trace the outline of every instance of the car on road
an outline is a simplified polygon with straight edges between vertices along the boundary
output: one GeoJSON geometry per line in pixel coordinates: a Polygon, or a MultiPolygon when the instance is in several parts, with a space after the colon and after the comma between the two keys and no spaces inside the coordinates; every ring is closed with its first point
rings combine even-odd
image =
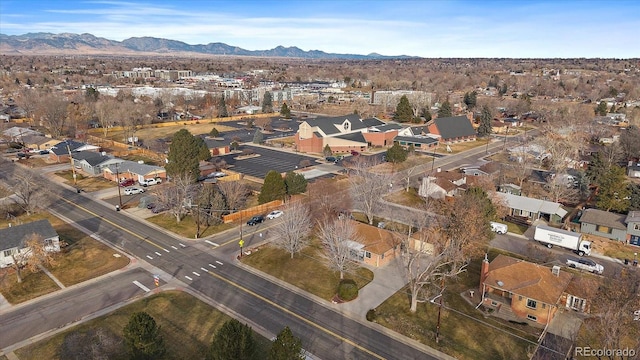
{"type": "Polygon", "coordinates": [[[604,268],[602,265],[598,264],[592,260],[584,258],[568,258],[566,263],[569,267],[574,268],[585,270],[597,274],[603,274],[604,268]]]}
{"type": "Polygon", "coordinates": [[[125,179],[121,181],[119,185],[121,187],[127,187],[135,184],[135,181],[132,179],[125,179]]]}
{"type": "Polygon", "coordinates": [[[143,193],[145,192],[145,190],[141,188],[135,187],[129,187],[131,188],[126,188],[124,192],[126,196],[127,195],[133,195],[143,193]]]}
{"type": "Polygon", "coordinates": [[[283,211],[279,210],[274,210],[267,215],[267,219],[275,219],[283,215],[283,211]]]}
{"type": "Polygon", "coordinates": [[[247,225],[252,226],[256,225],[260,223],[264,222],[264,217],[260,215],[259,216],[255,216],[251,218],[251,219],[247,221],[247,225]]]}
{"type": "Polygon", "coordinates": [[[139,184],[142,186],[146,187],[148,186],[160,184],[162,181],[162,179],[160,178],[153,178],[151,179],[145,179],[139,180],[139,184]]]}
{"type": "Polygon", "coordinates": [[[326,161],[336,163],[338,161],[336,157],[330,156],[325,158],[326,161]]]}
{"type": "Polygon", "coordinates": [[[506,234],[508,230],[508,228],[506,224],[504,224],[496,222],[490,222],[490,224],[491,230],[499,234],[506,234]]]}

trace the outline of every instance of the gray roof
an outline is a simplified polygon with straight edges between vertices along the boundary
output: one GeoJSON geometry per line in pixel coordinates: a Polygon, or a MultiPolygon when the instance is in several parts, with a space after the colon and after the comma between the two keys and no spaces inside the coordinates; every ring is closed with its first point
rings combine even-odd
{"type": "MultiPolygon", "coordinates": [[[[372,125],[369,127],[373,127],[381,132],[384,132],[392,130],[399,130],[403,128],[400,124],[394,123],[382,123],[384,124],[376,125],[372,125]]],[[[379,119],[374,119],[377,120],[379,119]]]]}
{"type": "Polygon", "coordinates": [[[428,136],[396,136],[393,141],[404,141],[409,143],[422,144],[431,144],[436,143],[439,141],[438,140],[428,136]]]}
{"type": "Polygon", "coordinates": [[[457,117],[436,118],[434,122],[439,132],[443,139],[449,139],[461,137],[466,137],[476,135],[476,132],[472,125],[470,120],[465,116],[455,116],[457,117]]]}
{"type": "Polygon", "coordinates": [[[640,211],[630,211],[627,216],[625,220],[625,223],[629,224],[630,223],[640,223],[640,211]]]}
{"type": "Polygon", "coordinates": [[[419,126],[410,126],[409,128],[414,135],[428,134],[429,132],[428,127],[423,125],[419,126]]]}
{"type": "Polygon", "coordinates": [[[220,139],[212,138],[204,138],[204,141],[206,145],[209,149],[221,148],[222,147],[229,146],[233,141],[232,139],[228,139],[224,138],[220,139]]]}
{"type": "Polygon", "coordinates": [[[164,168],[159,166],[144,164],[140,164],[136,162],[130,161],[124,161],[118,165],[116,170],[116,165],[110,165],[107,167],[111,172],[115,174],[117,172],[122,173],[120,174],[129,172],[133,174],[140,175],[144,176],[149,174],[153,174],[155,172],[162,173],[166,172],[164,168]]]}
{"type": "Polygon", "coordinates": [[[625,215],[614,213],[596,209],[585,209],[579,221],[582,223],[595,224],[617,229],[626,230],[627,228],[624,222],[625,220],[625,215]]]}
{"type": "Polygon", "coordinates": [[[86,161],[89,165],[94,166],[101,164],[112,159],[112,157],[95,152],[90,152],[86,151],[84,152],[80,152],[72,153],[72,158],[76,161],[82,161],[82,160],[86,161]]]}
{"type": "Polygon", "coordinates": [[[79,148],[84,145],[86,144],[79,142],[78,142],[71,140],[66,140],[61,142],[60,142],[53,146],[50,150],[52,152],[56,155],[68,155],[69,151],[73,151],[79,148]],[[68,149],[67,147],[68,144],[68,149]]]}
{"type": "Polygon", "coordinates": [[[568,212],[562,208],[561,204],[543,200],[521,196],[505,193],[496,193],[496,195],[504,199],[509,207],[509,208],[523,210],[533,213],[537,213],[552,214],[560,216],[562,219],[568,212]]]}
{"type": "Polygon", "coordinates": [[[22,142],[25,144],[39,144],[37,145],[43,144],[53,139],[44,136],[38,135],[28,135],[22,137],[22,142]]]}
{"type": "Polygon", "coordinates": [[[10,128],[3,131],[3,135],[9,137],[13,138],[30,135],[42,135],[41,133],[35,130],[28,128],[15,126],[10,128]]]}
{"type": "Polygon", "coordinates": [[[365,143],[366,145],[367,141],[364,137],[364,135],[360,132],[356,132],[354,133],[350,133],[342,135],[337,136],[334,138],[338,138],[346,140],[364,143],[365,143]]]}
{"type": "Polygon", "coordinates": [[[342,124],[346,119],[351,123],[350,131],[359,130],[373,126],[384,125],[385,123],[380,120],[375,118],[371,118],[362,120],[357,113],[344,116],[336,117],[322,117],[306,120],[307,124],[312,127],[318,127],[327,135],[331,135],[340,133],[338,126],[342,124]]]}
{"type": "Polygon", "coordinates": [[[15,248],[21,248],[21,244],[23,240],[32,234],[35,233],[47,239],[59,236],[47,219],[14,226],[2,229],[0,229],[0,250],[5,250],[15,248]]]}

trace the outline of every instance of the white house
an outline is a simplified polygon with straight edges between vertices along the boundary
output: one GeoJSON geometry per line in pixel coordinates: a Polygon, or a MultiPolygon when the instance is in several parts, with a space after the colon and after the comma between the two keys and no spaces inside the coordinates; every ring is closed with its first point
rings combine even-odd
{"type": "Polygon", "coordinates": [[[36,234],[42,237],[44,241],[45,250],[51,252],[60,252],[59,236],[47,219],[37,221],[10,227],[4,229],[0,229],[0,268],[8,267],[14,263],[14,255],[19,254],[28,254],[30,249],[24,246],[24,241],[29,238],[32,234],[36,234]]]}

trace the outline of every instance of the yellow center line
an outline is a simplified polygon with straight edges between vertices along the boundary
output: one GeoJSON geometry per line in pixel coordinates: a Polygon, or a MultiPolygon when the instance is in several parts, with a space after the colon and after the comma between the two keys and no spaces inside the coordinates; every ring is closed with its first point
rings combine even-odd
{"type": "Polygon", "coordinates": [[[358,344],[316,323],[307,319],[300,315],[258,294],[253,291],[248,289],[243,286],[223,277],[216,273],[208,271],[209,274],[229,284],[257,298],[286,313],[291,315],[300,320],[350,345],[376,358],[376,359],[385,360],[385,358],[358,344]]]}
{"type": "Polygon", "coordinates": [[[124,231],[135,237],[136,237],[164,251],[164,247],[161,246],[145,238],[138,234],[134,233],[134,232],[123,227],[103,217],[91,211],[84,207],[64,198],[59,197],[64,201],[98,218],[99,218],[115,227],[124,231]]]}

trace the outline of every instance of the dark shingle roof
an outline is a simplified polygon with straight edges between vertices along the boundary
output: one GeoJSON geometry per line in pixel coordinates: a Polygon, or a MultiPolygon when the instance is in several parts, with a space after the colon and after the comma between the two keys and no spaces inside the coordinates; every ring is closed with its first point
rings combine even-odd
{"type": "Polygon", "coordinates": [[[0,250],[4,250],[21,247],[21,242],[27,237],[34,233],[39,235],[46,239],[54,237],[58,235],[47,219],[10,227],[4,229],[0,229],[0,250]]]}
{"type": "Polygon", "coordinates": [[[439,141],[438,140],[431,137],[425,136],[396,136],[393,141],[403,141],[408,143],[421,144],[431,144],[436,143],[439,141]]]}
{"type": "Polygon", "coordinates": [[[621,214],[613,213],[596,209],[585,209],[579,221],[582,223],[592,224],[605,226],[617,229],[626,230],[625,220],[626,216],[621,214]]]}
{"type": "Polygon", "coordinates": [[[465,116],[457,116],[455,117],[438,118],[434,120],[435,124],[443,139],[449,139],[461,137],[466,137],[471,136],[476,134],[476,132],[468,118],[465,116]]]}
{"type": "Polygon", "coordinates": [[[353,141],[365,143],[366,145],[367,141],[361,132],[355,132],[357,133],[352,133],[336,136],[336,138],[353,141]]]}
{"type": "Polygon", "coordinates": [[[111,159],[111,157],[106,155],[102,155],[101,153],[93,152],[77,152],[72,154],[72,158],[76,161],[80,161],[84,160],[85,161],[92,166],[95,166],[111,159]]]}
{"type": "Polygon", "coordinates": [[[65,140],[53,146],[50,151],[57,155],[68,155],[69,150],[70,151],[74,152],[73,151],[79,148],[85,144],[71,140],[65,140]],[[67,147],[68,144],[68,149],[67,147]]]}

